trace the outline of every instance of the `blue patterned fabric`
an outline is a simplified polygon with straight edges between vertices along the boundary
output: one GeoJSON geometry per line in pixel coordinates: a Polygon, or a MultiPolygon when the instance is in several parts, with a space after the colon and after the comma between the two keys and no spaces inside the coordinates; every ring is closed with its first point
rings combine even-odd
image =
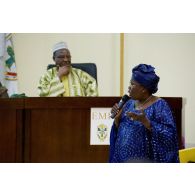
{"type": "Polygon", "coordinates": [[[114,122],[111,130],[110,139],[110,154],[109,161],[114,163],[119,162],[179,162],[178,151],[178,147],[176,127],[170,108],[165,100],[159,98],[157,101],[147,108],[144,111],[151,123],[151,132],[144,127],[141,122],[137,121],[133,121],[128,117],[126,116],[126,112],[140,112],[137,110],[135,110],[135,100],[130,100],[124,105],[119,126],[118,129],[116,128],[114,122]]]}

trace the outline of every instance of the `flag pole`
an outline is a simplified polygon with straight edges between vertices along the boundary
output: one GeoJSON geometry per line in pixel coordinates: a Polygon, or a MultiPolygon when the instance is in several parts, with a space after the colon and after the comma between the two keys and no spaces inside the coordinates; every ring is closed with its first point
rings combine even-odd
{"type": "Polygon", "coordinates": [[[123,96],[124,90],[124,33],[120,33],[120,96],[123,96]]]}

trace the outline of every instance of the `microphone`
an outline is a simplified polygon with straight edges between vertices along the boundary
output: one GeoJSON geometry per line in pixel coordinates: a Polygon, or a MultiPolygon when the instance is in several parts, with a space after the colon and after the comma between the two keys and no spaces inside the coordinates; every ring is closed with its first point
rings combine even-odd
{"type": "MultiPolygon", "coordinates": [[[[119,111],[123,106],[130,98],[129,96],[125,94],[118,103],[119,111]]],[[[114,119],[117,114],[118,113],[112,113],[110,117],[113,119],[113,117],[114,119]]]]}

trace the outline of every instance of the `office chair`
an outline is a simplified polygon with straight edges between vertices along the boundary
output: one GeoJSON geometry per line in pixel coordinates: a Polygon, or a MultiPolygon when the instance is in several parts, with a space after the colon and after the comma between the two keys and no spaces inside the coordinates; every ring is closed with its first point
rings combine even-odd
{"type": "Polygon", "coordinates": [[[7,88],[2,85],[0,81],[0,98],[9,98],[8,92],[6,91],[8,91],[7,88]]]}
{"type": "MultiPolygon", "coordinates": [[[[94,78],[95,78],[97,82],[97,69],[96,64],[92,63],[73,63],[71,64],[73,68],[81,69],[82,70],[86,72],[94,78]]],[[[51,69],[52,68],[57,66],[54,64],[50,64],[47,66],[47,70],[51,69]]]]}
{"type": "Polygon", "coordinates": [[[179,150],[179,153],[180,163],[191,163],[189,162],[193,163],[191,162],[195,163],[195,147],[193,148],[188,148],[179,150]]]}

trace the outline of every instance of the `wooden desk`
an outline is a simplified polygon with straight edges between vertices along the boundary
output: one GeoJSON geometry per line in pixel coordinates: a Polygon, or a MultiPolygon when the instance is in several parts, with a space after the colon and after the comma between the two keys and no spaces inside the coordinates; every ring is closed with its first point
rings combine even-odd
{"type": "MultiPolygon", "coordinates": [[[[90,146],[90,111],[91,107],[111,107],[120,100],[120,97],[91,97],[48,98],[38,98],[14,99],[0,99],[0,162],[68,162],[108,162],[108,154],[109,146],[97,145],[99,146],[90,146]]],[[[181,120],[182,98],[165,98],[173,110],[176,117],[176,121],[179,138],[179,144],[181,149],[181,120]]]]}
{"type": "Polygon", "coordinates": [[[24,135],[23,128],[23,120],[24,100],[22,99],[14,99],[2,98],[4,99],[0,99],[0,162],[10,162],[8,163],[15,162],[23,162],[23,133],[24,135]]]}
{"type": "Polygon", "coordinates": [[[26,116],[26,126],[25,130],[26,134],[25,141],[26,139],[25,150],[25,162],[107,162],[108,156],[108,146],[90,146],[90,107],[110,107],[120,99],[116,97],[111,98],[97,97],[91,97],[87,98],[81,97],[76,97],[74,98],[30,98],[25,100],[26,116]]]}

